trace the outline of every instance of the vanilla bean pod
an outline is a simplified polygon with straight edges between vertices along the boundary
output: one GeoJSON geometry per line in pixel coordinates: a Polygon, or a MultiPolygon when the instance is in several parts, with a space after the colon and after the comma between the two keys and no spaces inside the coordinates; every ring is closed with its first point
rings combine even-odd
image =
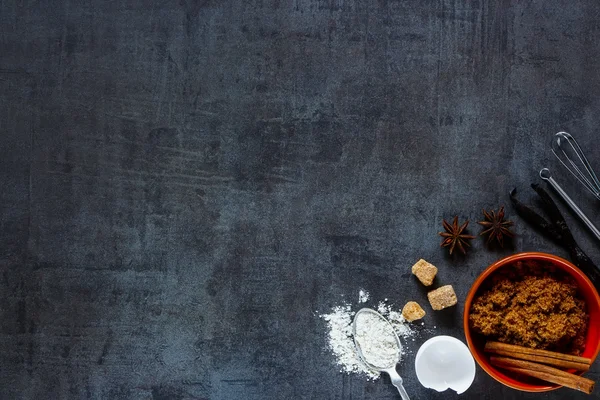
{"type": "Polygon", "coordinates": [[[564,218],[555,203],[550,196],[543,188],[536,184],[530,186],[536,191],[542,202],[542,208],[551,219],[550,222],[529,207],[520,202],[516,197],[516,188],[510,194],[510,198],[513,205],[518,214],[527,222],[548,238],[567,250],[573,263],[583,271],[593,283],[596,288],[600,290],[600,270],[578,245],[575,240],[564,218]]]}

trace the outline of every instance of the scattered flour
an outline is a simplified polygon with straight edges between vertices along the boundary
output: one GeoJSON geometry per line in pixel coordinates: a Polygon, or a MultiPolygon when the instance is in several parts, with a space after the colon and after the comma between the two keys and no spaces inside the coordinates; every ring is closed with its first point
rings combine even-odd
{"type": "MultiPolygon", "coordinates": [[[[328,326],[328,346],[335,358],[336,364],[340,366],[340,372],[347,373],[354,373],[366,375],[369,380],[376,380],[381,374],[377,371],[372,370],[364,364],[357,353],[353,337],[352,324],[355,313],[351,304],[346,303],[333,308],[329,314],[322,314],[319,316],[326,321],[328,326]]],[[[387,299],[378,303],[377,311],[387,318],[396,333],[404,342],[410,338],[414,341],[415,332],[399,311],[394,310],[391,305],[387,304],[387,299]]],[[[383,336],[384,332],[375,332],[376,338],[385,339],[383,336]]],[[[401,356],[405,354],[405,349],[400,349],[401,356]]],[[[359,292],[359,304],[362,297],[359,292]]]]}
{"type": "Polygon", "coordinates": [[[415,332],[410,325],[402,315],[401,311],[396,311],[392,309],[392,306],[386,303],[387,299],[385,301],[381,301],[378,305],[377,310],[380,314],[387,318],[400,338],[407,339],[414,336],[415,332]]]}
{"type": "Polygon", "coordinates": [[[362,289],[359,292],[359,303],[364,303],[368,301],[370,297],[370,294],[362,289]]]}

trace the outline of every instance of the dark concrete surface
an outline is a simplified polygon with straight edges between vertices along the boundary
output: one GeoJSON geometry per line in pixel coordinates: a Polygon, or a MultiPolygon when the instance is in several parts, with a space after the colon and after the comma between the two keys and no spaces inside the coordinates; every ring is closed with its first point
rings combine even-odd
{"type": "MultiPolygon", "coordinates": [[[[600,225],[600,205],[562,170],[549,151],[550,136],[562,128],[574,133],[599,171],[600,77],[600,4],[596,1],[354,1],[350,0],[158,1],[4,1],[0,1],[0,240],[0,399],[399,399],[388,378],[372,383],[359,376],[340,374],[326,346],[326,325],[318,316],[347,299],[356,300],[360,288],[399,305],[414,298],[426,305],[425,292],[408,273],[411,264],[422,256],[439,266],[439,282],[455,285],[460,306],[440,313],[429,312],[424,322],[435,331],[407,344],[411,352],[434,333],[462,337],[462,304],[472,281],[490,262],[516,251],[539,250],[566,256],[565,252],[531,230],[508,208],[518,236],[512,249],[490,251],[477,239],[468,257],[451,259],[439,247],[441,218],[480,219],[480,209],[508,205],[507,191],[516,186],[525,200],[534,198],[528,186],[546,165],[592,220],[600,225]]],[[[460,399],[591,399],[564,389],[546,394],[526,394],[501,386],[478,368],[474,384],[460,399]]],[[[413,399],[454,399],[453,393],[437,393],[419,386],[411,355],[398,368],[413,399]]],[[[564,207],[577,241],[600,264],[600,245],[564,207]]],[[[587,376],[600,381],[600,367],[597,362],[587,376]]]]}

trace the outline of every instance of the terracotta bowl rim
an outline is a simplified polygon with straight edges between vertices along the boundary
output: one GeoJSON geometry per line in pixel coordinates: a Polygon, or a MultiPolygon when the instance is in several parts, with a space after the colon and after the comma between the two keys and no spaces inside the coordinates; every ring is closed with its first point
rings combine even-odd
{"type": "MultiPolygon", "coordinates": [[[[587,292],[589,288],[600,310],[600,297],[594,286],[587,276],[577,267],[567,260],[561,257],[552,254],[541,252],[521,252],[503,258],[496,261],[487,267],[476,279],[472,285],[467,295],[464,306],[463,319],[463,326],[467,344],[471,352],[477,363],[486,373],[499,382],[511,388],[527,392],[544,392],[558,389],[563,386],[555,385],[540,386],[528,384],[516,384],[504,380],[492,366],[486,361],[482,360],[473,342],[469,326],[469,312],[471,304],[475,294],[485,280],[493,273],[500,268],[515,261],[526,259],[545,260],[555,264],[560,264],[564,267],[563,270],[571,275],[576,275],[585,282],[587,288],[581,288],[581,290],[587,292]]],[[[597,357],[600,351],[600,337],[592,358],[592,364],[597,357]]]]}

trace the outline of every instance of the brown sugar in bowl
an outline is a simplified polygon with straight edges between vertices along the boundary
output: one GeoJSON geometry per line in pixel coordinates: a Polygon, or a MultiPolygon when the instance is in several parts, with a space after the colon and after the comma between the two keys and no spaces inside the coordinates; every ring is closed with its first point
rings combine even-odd
{"type": "Polygon", "coordinates": [[[472,286],[467,296],[464,306],[463,322],[467,345],[479,366],[494,379],[507,386],[519,390],[529,392],[541,392],[553,390],[562,387],[558,385],[541,383],[537,384],[525,377],[520,381],[513,376],[505,374],[502,370],[490,365],[489,357],[483,350],[485,342],[485,338],[478,334],[473,332],[469,324],[469,312],[475,296],[482,285],[492,274],[503,268],[509,267],[518,261],[531,261],[544,262],[565,272],[575,280],[578,286],[579,292],[585,301],[589,318],[584,350],[581,356],[595,360],[600,350],[600,297],[591,282],[583,272],[567,260],[550,254],[538,252],[529,252],[525,253],[519,253],[502,259],[492,264],[479,275],[472,286]]]}

